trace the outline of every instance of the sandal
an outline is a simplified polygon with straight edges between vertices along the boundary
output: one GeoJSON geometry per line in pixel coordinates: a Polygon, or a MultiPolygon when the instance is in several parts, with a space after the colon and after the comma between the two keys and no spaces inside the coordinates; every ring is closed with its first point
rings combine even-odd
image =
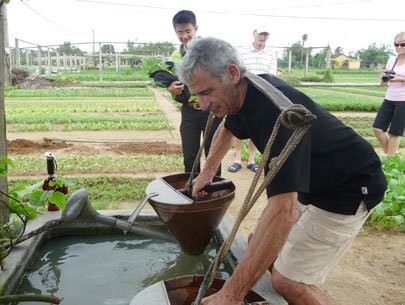
{"type": "Polygon", "coordinates": [[[248,169],[256,173],[257,171],[258,173],[259,167],[257,164],[253,163],[249,164],[247,166],[248,169]]]}
{"type": "Polygon", "coordinates": [[[242,168],[242,165],[239,163],[236,162],[232,164],[228,167],[228,171],[232,172],[236,172],[242,168]]]}

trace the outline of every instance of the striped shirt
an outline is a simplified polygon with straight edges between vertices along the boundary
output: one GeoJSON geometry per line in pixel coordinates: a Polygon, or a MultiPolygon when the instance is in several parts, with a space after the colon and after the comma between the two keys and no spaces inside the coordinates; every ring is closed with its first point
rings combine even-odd
{"type": "Polygon", "coordinates": [[[277,75],[277,59],[275,55],[267,48],[262,49],[264,50],[258,51],[254,48],[252,44],[248,47],[239,48],[239,52],[245,65],[247,70],[255,74],[268,74],[277,75]]]}

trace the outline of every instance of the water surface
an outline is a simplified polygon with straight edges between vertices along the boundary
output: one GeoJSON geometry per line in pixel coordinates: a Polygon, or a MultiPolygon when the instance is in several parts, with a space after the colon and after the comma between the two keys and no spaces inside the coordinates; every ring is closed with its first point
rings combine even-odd
{"type": "MultiPolygon", "coordinates": [[[[197,256],[192,256],[182,253],[177,243],[156,240],[133,234],[111,234],[109,235],[88,235],[56,237],[47,241],[39,252],[36,258],[24,277],[18,293],[50,294],[64,299],[61,304],[66,305],[93,305],[112,304],[116,305],[129,304],[133,297],[140,291],[158,281],[184,275],[199,274],[205,274],[216,253],[216,245],[211,242],[204,254],[197,256]]],[[[229,270],[221,265],[220,272],[220,277],[225,278],[229,277],[229,270]]],[[[37,305],[36,302],[25,302],[22,304],[37,305]]]]}

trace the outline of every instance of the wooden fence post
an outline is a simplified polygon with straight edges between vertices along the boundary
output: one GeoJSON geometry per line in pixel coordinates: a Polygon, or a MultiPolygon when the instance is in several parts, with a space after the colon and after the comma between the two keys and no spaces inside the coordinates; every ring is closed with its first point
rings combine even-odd
{"type": "Polygon", "coordinates": [[[48,53],[47,51],[48,59],[47,57],[48,69],[48,75],[51,75],[52,69],[51,51],[50,47],[49,49],[48,47],[48,53]]]}
{"type": "Polygon", "coordinates": [[[99,43],[99,80],[101,83],[102,79],[102,56],[101,43],[99,43]]]}
{"type": "Polygon", "coordinates": [[[38,68],[37,73],[40,77],[42,68],[41,57],[41,48],[38,44],[37,60],[38,68]]]}
{"type": "Polygon", "coordinates": [[[21,67],[20,56],[19,41],[16,37],[15,42],[15,57],[16,67],[19,68],[21,67]]]}

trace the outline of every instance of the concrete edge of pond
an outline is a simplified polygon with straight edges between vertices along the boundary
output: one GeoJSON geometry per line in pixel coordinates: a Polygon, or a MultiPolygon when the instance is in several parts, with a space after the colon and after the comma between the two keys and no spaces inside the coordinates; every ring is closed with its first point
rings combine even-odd
{"type": "MultiPolygon", "coordinates": [[[[287,305],[287,303],[282,296],[279,295],[273,288],[270,279],[269,273],[266,273],[255,285],[252,290],[256,292],[266,299],[272,305],[287,305]]],[[[228,261],[237,262],[241,260],[244,254],[247,247],[247,241],[245,237],[239,231],[236,235],[230,249],[230,254],[232,257],[228,259],[228,261]]],[[[232,229],[234,221],[230,214],[227,212],[224,216],[218,228],[218,233],[213,237],[222,239],[217,242],[221,244],[224,239],[228,236],[232,229]]],[[[233,270],[235,266],[231,266],[233,270]]]]}
{"type": "MultiPolygon", "coordinates": [[[[27,268],[31,263],[34,258],[37,251],[48,238],[63,235],[62,231],[69,231],[73,232],[80,229],[96,233],[117,231],[116,229],[112,229],[106,225],[100,224],[96,224],[93,222],[80,220],[67,223],[62,223],[15,246],[13,248],[10,254],[3,260],[4,270],[0,270],[0,295],[8,295],[13,293],[20,283],[27,268]]],[[[277,294],[272,287],[269,276],[265,274],[252,289],[261,295],[273,305],[283,305],[287,304],[282,297],[277,294]]],[[[231,252],[226,259],[232,269],[236,266],[237,261],[241,259],[245,251],[247,245],[247,241],[241,233],[237,233],[234,241],[231,247],[231,252]]],[[[49,221],[60,219],[62,213],[58,212],[47,212],[28,222],[26,233],[36,229],[42,226],[49,221]]],[[[221,244],[231,231],[233,224],[233,220],[228,211],[222,220],[214,237],[219,245],[221,244]]],[[[153,210],[146,209],[140,213],[139,221],[142,222],[159,226],[164,226],[153,210]]],[[[101,215],[115,217],[125,219],[131,214],[131,210],[97,210],[101,215]]],[[[119,233],[123,230],[118,230],[119,233]]]]}

